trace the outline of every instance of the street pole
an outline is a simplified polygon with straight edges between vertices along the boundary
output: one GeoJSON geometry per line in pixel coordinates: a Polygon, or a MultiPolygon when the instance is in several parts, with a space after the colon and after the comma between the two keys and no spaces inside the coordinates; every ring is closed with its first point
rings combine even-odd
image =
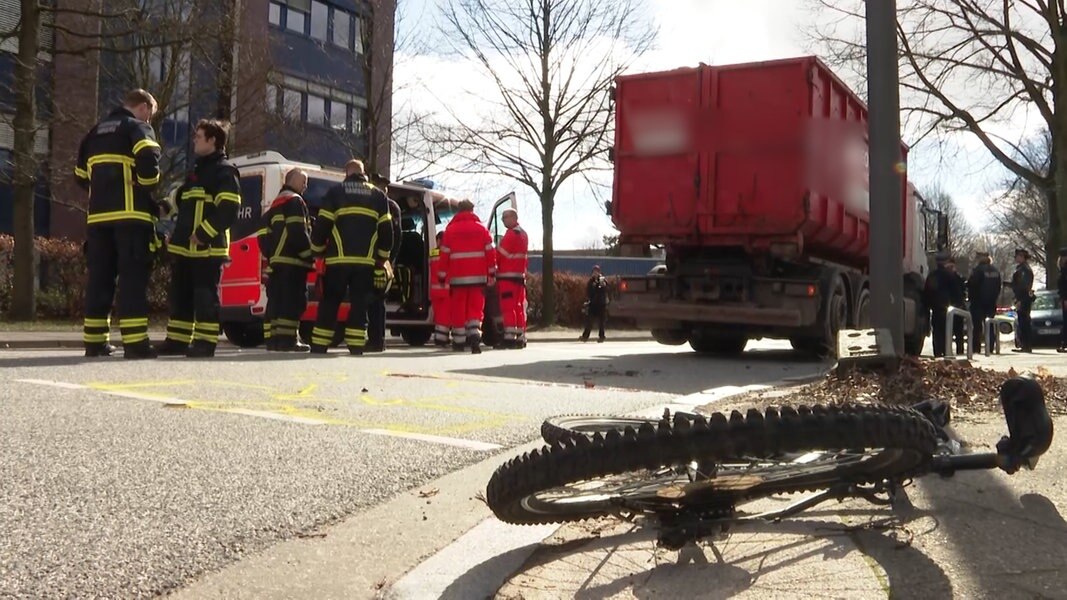
{"type": "Polygon", "coordinates": [[[892,339],[894,352],[899,356],[904,355],[902,245],[903,229],[902,192],[899,109],[898,64],[896,29],[896,0],[866,0],[867,60],[869,119],[870,240],[869,248],[871,289],[871,320],[873,328],[888,330],[892,339]]]}

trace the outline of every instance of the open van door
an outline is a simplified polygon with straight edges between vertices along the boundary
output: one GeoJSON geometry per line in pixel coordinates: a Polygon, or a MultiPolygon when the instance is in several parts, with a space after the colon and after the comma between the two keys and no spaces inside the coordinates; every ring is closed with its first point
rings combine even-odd
{"type": "MultiPolygon", "coordinates": [[[[495,285],[486,287],[486,293],[485,314],[482,328],[483,332],[483,343],[492,346],[497,345],[503,338],[503,332],[504,326],[497,289],[495,285]]],[[[498,246],[506,231],[505,227],[502,221],[502,214],[506,208],[517,209],[517,202],[516,193],[512,191],[499,199],[494,203],[486,223],[495,247],[498,246]]]]}

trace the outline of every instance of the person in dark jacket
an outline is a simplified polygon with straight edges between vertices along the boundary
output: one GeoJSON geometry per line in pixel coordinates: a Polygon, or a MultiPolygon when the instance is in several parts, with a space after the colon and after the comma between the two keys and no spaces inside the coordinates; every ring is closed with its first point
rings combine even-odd
{"type": "Polygon", "coordinates": [[[264,322],[270,326],[269,336],[265,330],[267,351],[304,352],[310,347],[297,339],[300,320],[307,306],[307,276],[314,266],[310,246],[308,208],[302,196],[307,187],[308,175],[298,167],[287,172],[284,186],[263,217],[266,226],[258,233],[261,254],[267,262],[269,273],[266,287],[268,300],[264,322]]]}
{"type": "Polygon", "coordinates": [[[392,243],[389,254],[389,262],[392,268],[387,270],[383,265],[375,268],[374,277],[375,283],[368,308],[367,343],[364,352],[383,352],[385,348],[386,310],[385,302],[390,280],[389,272],[396,276],[397,258],[400,252],[402,237],[401,225],[402,223],[401,210],[398,204],[387,196],[389,180],[380,174],[375,174],[372,183],[386,195],[390,217],[390,223],[392,234],[392,243]]]}
{"type": "Polygon", "coordinates": [[[1032,270],[1028,264],[1029,254],[1025,249],[1017,249],[1015,255],[1016,268],[1010,284],[1015,300],[1015,306],[1017,314],[1019,347],[1012,350],[1017,352],[1028,353],[1032,352],[1032,335],[1031,312],[1034,296],[1033,288],[1034,276],[1032,270]]]}
{"type": "Polygon", "coordinates": [[[599,265],[594,265],[589,279],[587,283],[587,293],[585,323],[585,328],[579,339],[583,342],[588,341],[591,332],[593,319],[596,319],[599,330],[598,343],[605,342],[605,324],[607,313],[608,296],[607,281],[603,276],[599,265]]]}
{"type": "Polygon", "coordinates": [[[1061,325],[1061,341],[1057,351],[1061,353],[1067,352],[1067,247],[1059,249],[1059,258],[1058,263],[1059,271],[1057,283],[1057,287],[1060,300],[1063,321],[1061,325]]]}
{"type": "Polygon", "coordinates": [[[172,256],[171,283],[168,295],[170,310],[166,338],[157,348],[160,354],[205,358],[214,356],[220,329],[219,318],[220,301],[218,288],[222,267],[229,258],[229,229],[236,219],[241,203],[238,170],[228,161],[225,151],[230,125],[225,121],[202,119],[196,125],[193,142],[196,159],[194,168],[176,194],[177,215],[174,231],[167,250],[172,256]]]}
{"type": "MultiPolygon", "coordinates": [[[[1002,289],[1002,278],[1000,273],[992,263],[990,255],[987,251],[978,251],[976,255],[976,264],[967,281],[967,291],[975,334],[972,339],[972,350],[975,354],[980,352],[983,338],[987,333],[985,329],[985,319],[995,317],[997,301],[1002,289]]],[[[995,337],[988,342],[996,343],[995,337]]]]}
{"type": "Polygon", "coordinates": [[[133,359],[156,357],[148,337],[148,308],[147,289],[153,260],[158,244],[154,227],[160,210],[151,195],[160,180],[159,162],[161,151],[149,122],[157,108],[156,100],[146,90],[136,89],[127,94],[122,105],[93,127],[81,142],[75,168],[76,182],[89,193],[85,250],[88,270],[83,336],[86,357],[109,356],[113,350],[109,343],[110,313],[118,290],[117,305],[125,358],[133,359]]]}
{"type": "Polygon", "coordinates": [[[345,329],[345,342],[351,355],[362,355],[367,343],[367,310],[374,288],[375,269],[382,269],[387,265],[393,244],[390,212],[386,195],[368,181],[362,161],[353,159],[346,163],[346,179],[327,193],[311,231],[311,248],[313,252],[324,255],[323,296],[319,304],[317,321],[312,332],[311,354],[326,354],[333,337],[339,305],[348,296],[350,304],[348,320],[345,329]]]}
{"type": "Polygon", "coordinates": [[[930,308],[932,329],[933,353],[935,357],[944,357],[946,352],[945,342],[946,330],[946,310],[951,304],[955,281],[947,267],[947,263],[950,257],[943,253],[936,256],[936,267],[928,276],[925,283],[923,298],[924,304],[930,308]]]}
{"type": "MultiPolygon", "coordinates": [[[[946,262],[946,268],[949,272],[950,290],[950,306],[955,308],[967,310],[966,293],[966,285],[964,280],[957,270],[957,265],[955,259],[950,257],[946,262]]],[[[967,341],[966,339],[964,321],[958,318],[954,318],[952,323],[956,354],[965,354],[967,341]]]]}

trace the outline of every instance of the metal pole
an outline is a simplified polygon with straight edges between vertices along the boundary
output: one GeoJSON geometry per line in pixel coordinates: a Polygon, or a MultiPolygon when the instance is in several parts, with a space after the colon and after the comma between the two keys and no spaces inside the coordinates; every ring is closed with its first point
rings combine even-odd
{"type": "Polygon", "coordinates": [[[897,356],[904,355],[903,273],[902,266],[903,251],[902,162],[900,149],[898,73],[896,27],[896,0],[866,0],[866,11],[869,124],[870,244],[869,248],[871,283],[871,321],[875,328],[889,330],[897,356]]]}

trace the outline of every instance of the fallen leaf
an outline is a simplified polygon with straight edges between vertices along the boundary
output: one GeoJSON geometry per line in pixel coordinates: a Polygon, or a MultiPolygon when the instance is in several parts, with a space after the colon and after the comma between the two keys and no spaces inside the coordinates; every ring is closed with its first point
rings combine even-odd
{"type": "Polygon", "coordinates": [[[428,498],[436,495],[440,492],[438,488],[431,488],[426,490],[420,490],[418,493],[420,497],[424,498],[428,498]]]}

